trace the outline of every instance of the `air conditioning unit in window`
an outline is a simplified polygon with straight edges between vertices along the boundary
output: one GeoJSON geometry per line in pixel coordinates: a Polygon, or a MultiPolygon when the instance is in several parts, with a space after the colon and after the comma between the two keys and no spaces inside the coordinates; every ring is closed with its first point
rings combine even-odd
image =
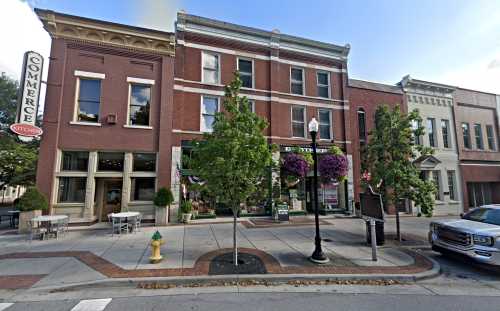
{"type": "Polygon", "coordinates": [[[116,124],[117,120],[116,114],[108,114],[106,120],[107,124],[116,124]]]}

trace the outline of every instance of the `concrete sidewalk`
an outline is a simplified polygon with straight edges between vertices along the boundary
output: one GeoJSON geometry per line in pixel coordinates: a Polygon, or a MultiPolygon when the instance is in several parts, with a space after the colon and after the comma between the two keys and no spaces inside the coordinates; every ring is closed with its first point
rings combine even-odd
{"type": "MultiPolygon", "coordinates": [[[[0,288],[17,288],[25,288],[29,287],[40,288],[63,286],[115,279],[121,279],[157,277],[181,277],[191,276],[206,277],[208,273],[208,264],[213,257],[232,247],[232,223],[207,223],[156,228],[152,227],[143,228],[137,233],[111,236],[110,230],[86,230],[70,231],[63,239],[27,242],[25,236],[9,234],[0,234],[0,288]],[[166,241],[161,250],[165,258],[160,264],[149,264],[150,250],[149,244],[151,236],[158,229],[166,241]]],[[[369,275],[387,278],[393,276],[412,275],[428,271],[432,268],[432,263],[419,254],[391,243],[379,248],[379,260],[375,262],[371,260],[371,248],[364,243],[364,222],[359,219],[327,219],[323,218],[321,228],[324,250],[332,260],[330,264],[318,267],[307,260],[314,248],[314,226],[306,219],[299,221],[300,225],[294,225],[259,227],[252,226],[251,222],[238,224],[238,242],[243,251],[254,254],[264,260],[268,273],[281,276],[290,275],[369,275]]]]}

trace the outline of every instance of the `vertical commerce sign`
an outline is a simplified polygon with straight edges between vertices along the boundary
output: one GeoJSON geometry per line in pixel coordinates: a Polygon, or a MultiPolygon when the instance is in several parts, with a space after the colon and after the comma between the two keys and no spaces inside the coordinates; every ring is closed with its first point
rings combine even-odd
{"type": "Polygon", "coordinates": [[[35,125],[38,108],[44,61],[42,55],[33,51],[29,51],[24,54],[24,58],[18,100],[17,115],[16,122],[9,127],[15,133],[16,133],[21,141],[28,142],[42,134],[42,130],[35,125]]]}

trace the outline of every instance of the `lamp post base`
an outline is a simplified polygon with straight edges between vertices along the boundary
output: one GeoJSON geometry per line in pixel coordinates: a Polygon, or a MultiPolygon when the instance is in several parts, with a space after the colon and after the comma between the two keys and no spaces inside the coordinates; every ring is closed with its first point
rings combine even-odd
{"type": "Polygon", "coordinates": [[[314,263],[319,264],[325,264],[331,261],[330,260],[323,252],[318,253],[314,252],[310,258],[309,256],[309,260],[314,263]]]}

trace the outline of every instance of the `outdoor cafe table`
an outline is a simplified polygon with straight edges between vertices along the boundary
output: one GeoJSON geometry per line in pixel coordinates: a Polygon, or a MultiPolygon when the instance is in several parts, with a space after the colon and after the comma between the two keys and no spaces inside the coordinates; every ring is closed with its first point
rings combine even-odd
{"type": "Polygon", "coordinates": [[[48,233],[50,229],[50,224],[57,221],[66,219],[69,217],[66,215],[40,215],[42,216],[37,216],[31,219],[31,220],[34,224],[35,222],[38,223],[45,224],[48,233]]]}
{"type": "MultiPolygon", "coordinates": [[[[118,218],[125,219],[125,222],[128,222],[129,220],[129,218],[133,218],[139,216],[140,214],[139,212],[135,212],[131,211],[129,212],[123,212],[115,213],[111,214],[111,217],[114,218],[118,218]]],[[[132,228],[133,227],[129,228],[132,229],[132,228]]]]}

